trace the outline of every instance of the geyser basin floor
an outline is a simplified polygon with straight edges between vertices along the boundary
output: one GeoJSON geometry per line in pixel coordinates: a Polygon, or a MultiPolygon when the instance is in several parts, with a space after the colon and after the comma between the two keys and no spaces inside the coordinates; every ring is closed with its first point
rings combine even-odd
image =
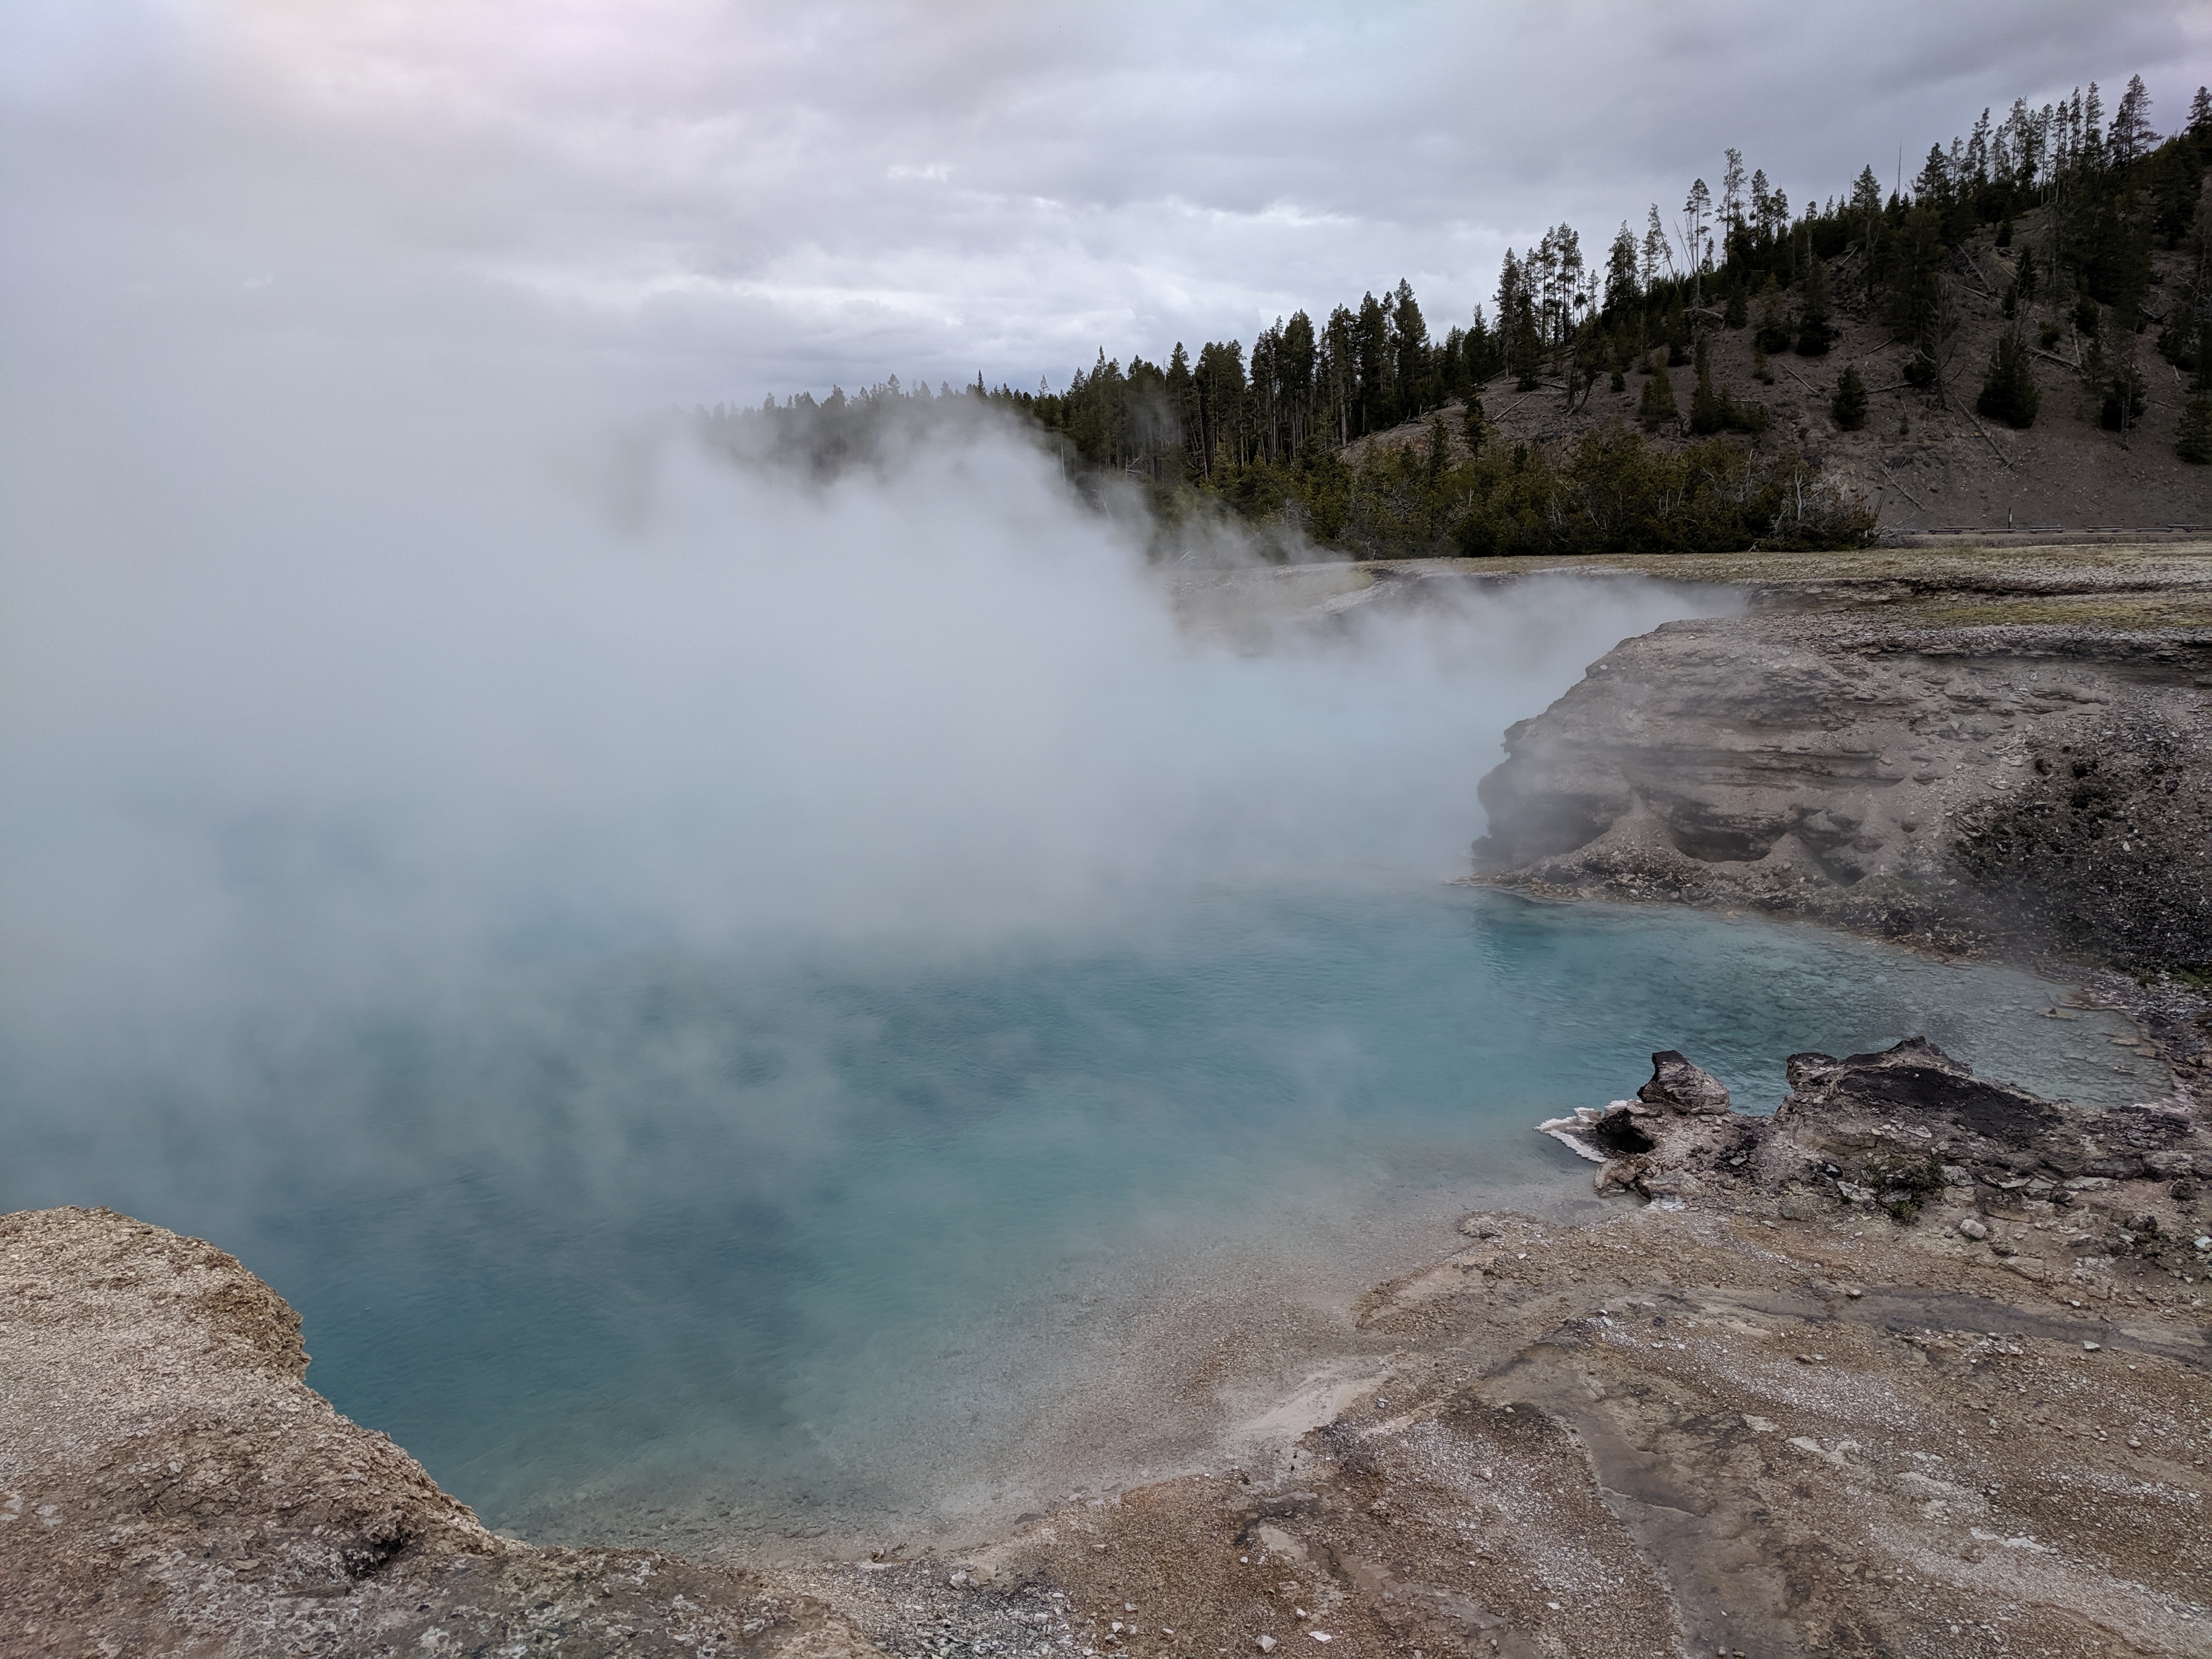
{"type": "Polygon", "coordinates": [[[1073,1489],[1176,1468],[1223,1426],[1222,1388],[1276,1378],[1348,1334],[1344,1304],[1393,1262],[1432,1248],[1436,1219],[1515,1186],[1579,1190],[1569,1154],[1528,1132],[1535,1120],[1618,1095],[1645,1074],[1652,1048],[1683,1047],[1750,1103],[1775,1100],[1788,1051],[1869,1049],[1915,1033],[2041,1094],[2103,1103],[2162,1092],[2109,1037],[2117,1021],[2041,1018],[2058,988],[2014,970],[1946,964],[1813,930],[1672,911],[1534,905],[1498,894],[1381,881],[1364,890],[1212,891],[1163,924],[1085,945],[963,960],[738,963],[653,957],[520,975],[492,1012],[397,1011],[267,1050],[258,1099],[216,1102],[155,1086],[95,1133],[61,1097],[42,1098],[7,1177],[6,1206],[96,1201],[210,1237],[241,1255],[304,1314],[313,1384],[357,1420],[389,1432],[493,1525],[540,1539],[654,1537],[698,1550],[719,1534],[759,1550],[988,1529],[1073,1489]]]}

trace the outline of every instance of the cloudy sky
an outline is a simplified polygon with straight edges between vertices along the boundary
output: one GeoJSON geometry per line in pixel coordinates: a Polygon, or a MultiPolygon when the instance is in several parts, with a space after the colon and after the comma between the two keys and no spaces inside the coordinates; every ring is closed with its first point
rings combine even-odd
{"type": "Polygon", "coordinates": [[[1487,295],[1500,253],[1564,218],[1596,244],[1654,199],[1671,208],[1732,143],[1800,202],[1840,189],[1863,162],[1888,173],[1994,106],[2144,74],[2163,130],[2212,72],[2212,10],[2197,0],[1867,0],[1867,3],[748,3],[746,0],[11,0],[0,16],[8,347],[63,369],[71,352],[122,339],[336,348],[466,364],[490,352],[567,361],[618,399],[715,401],[883,377],[1054,382],[1092,356],[1253,333],[1272,318],[1410,277],[1438,331],[1487,295]]]}

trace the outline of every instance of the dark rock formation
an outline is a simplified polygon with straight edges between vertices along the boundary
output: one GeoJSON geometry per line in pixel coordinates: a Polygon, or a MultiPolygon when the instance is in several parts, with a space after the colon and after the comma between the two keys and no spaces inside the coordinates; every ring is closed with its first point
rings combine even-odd
{"type": "MultiPolygon", "coordinates": [[[[1804,1219],[1844,1209],[1878,1210],[1909,1224],[1925,1210],[1966,1206],[1982,1215],[2071,1214],[2142,1238],[2161,1239],[2177,1272],[2194,1262],[2198,1174],[2212,1170],[2212,1146],[2190,1094],[2130,1107],[2089,1109],[2048,1101],[2003,1083],[1983,1079],[1922,1037],[1878,1052],[1838,1058],[1806,1052],[1789,1057],[1790,1094],[1771,1116],[1679,1109],[1656,1079],[1640,1092],[1644,1103],[1584,1111],[1543,1127],[1602,1160],[1597,1188],[1626,1188],[1652,1198],[1725,1197],[1732,1205],[1779,1203],[1783,1215],[1804,1219]]],[[[1673,1052],[1654,1056],[1661,1077],[1706,1076],[1673,1052]]]]}
{"type": "Polygon", "coordinates": [[[1678,1051],[1667,1050],[1653,1054],[1654,1077],[1639,1088],[1637,1097],[1648,1104],[1664,1107],[1678,1114],[1727,1114],[1730,1105],[1729,1091],[1717,1079],[1695,1065],[1678,1051]]]}

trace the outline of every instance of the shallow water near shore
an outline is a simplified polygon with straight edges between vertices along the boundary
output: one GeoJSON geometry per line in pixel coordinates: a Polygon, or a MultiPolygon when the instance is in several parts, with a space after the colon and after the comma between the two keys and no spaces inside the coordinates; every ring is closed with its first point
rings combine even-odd
{"type": "MultiPolygon", "coordinates": [[[[329,1031],[265,1075],[270,1100],[320,1102],[312,1133],[179,1141],[166,1170],[70,1193],[205,1234],[238,1253],[303,1313],[314,1385],[356,1420],[389,1432],[494,1526],[571,1540],[678,1526],[742,1537],[910,1531],[1064,1497],[1071,1469],[1024,1469],[1017,1445],[1133,1341],[1152,1304],[1218,1292],[1217,1279],[1258,1272],[1346,1287],[1405,1247],[1392,1225],[1538,1185],[1583,1192],[1584,1170],[1530,1125],[1632,1091],[1656,1048],[1680,1047],[1725,1079],[1743,1106],[1771,1108],[1791,1050],[1857,1051],[1923,1033],[1978,1067],[2050,1096],[2109,1103],[2156,1091],[2116,1067],[2104,1018],[2041,1018],[2060,988],[2015,970],[1939,962],[1814,929],[1674,910],[1555,905],[1383,875],[1204,892],[1169,916],[1089,940],[942,958],[817,956],[767,964],[648,954],[538,975],[499,1012],[454,1021],[428,1008],[329,1031]]],[[[1074,1472],[1103,1480],[1163,1451],[1162,1424],[1138,1421],[1074,1472]]],[[[46,1200],[19,1164],[16,1202],[46,1200]]]]}

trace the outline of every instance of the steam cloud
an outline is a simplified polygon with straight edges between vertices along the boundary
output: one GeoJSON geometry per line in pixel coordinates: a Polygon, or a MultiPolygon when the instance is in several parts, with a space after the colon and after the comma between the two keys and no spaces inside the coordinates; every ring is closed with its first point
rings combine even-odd
{"type": "Polygon", "coordinates": [[[1506,721],[1537,709],[1615,640],[1689,607],[1679,591],[1559,580],[1462,612],[1377,614],[1338,634],[1291,634],[1261,653],[1183,629],[1132,534],[1075,503],[1051,461],[1009,433],[923,442],[892,465],[820,488],[710,456],[678,424],[618,434],[551,419],[519,387],[427,419],[428,399],[385,401],[360,386],[318,418],[279,386],[204,399],[195,420],[119,419],[106,432],[17,429],[39,466],[9,493],[0,662],[0,822],[12,866],[0,917],[0,1037],[23,1098],[85,1101],[88,1073],[169,1073],[202,1101],[236,1091],[240,1054],[316,1030],[334,1013],[437,999],[451,1012],[543,963],[670,950],[759,964],[827,951],[941,956],[1165,924],[1188,895],[1222,883],[1452,874],[1480,819],[1473,789],[1506,721]]]}
{"type": "Polygon", "coordinates": [[[1449,875],[1482,824],[1473,790],[1504,723],[1540,707],[1616,640],[1688,605],[1656,587],[1538,586],[1459,616],[1380,616],[1260,653],[1184,631],[1134,532],[1074,505],[1054,464],[1006,432],[940,437],[826,488],[732,465],[694,446],[683,422],[611,422],[644,382],[596,313],[582,318],[476,274],[460,244],[519,234],[472,210],[394,228],[428,171],[473,177],[483,136],[440,155],[254,78],[207,14],[173,27],[64,29],[69,8],[34,14],[76,44],[8,55],[0,344],[0,1082],[46,1175],[5,1201],[82,1201],[67,1173],[167,1156],[175,1140],[141,1133],[153,1099],[187,1140],[229,1103],[258,1098],[307,1121],[312,1100],[279,1101],[268,1056],[385,1008],[431,1006],[460,1027],[545,965],[674,951],[763,968],[830,951],[945,956],[1169,925],[1187,897],[1220,882],[1449,875]]]}
{"type": "Polygon", "coordinates": [[[672,428],[588,448],[578,431],[440,432],[430,453],[357,420],[272,457],[249,422],[204,422],[167,469],[190,489],[121,495],[100,475],[53,473],[11,504],[1,758],[19,878],[8,885],[10,1005],[198,996],[240,979],[295,995],[303,981],[427,973],[552,945],[746,949],[781,939],[970,940],[1100,921],[1176,884],[1334,860],[1450,871],[1480,817],[1472,791],[1504,721],[1533,710],[1613,641],[1684,606],[1661,589],[1544,586],[1459,616],[1392,617],[1255,656],[1177,631],[1165,588],[1121,532],[1072,502],[1051,464],[1009,434],[921,447],[890,469],[816,489],[719,463],[672,428]]]}

